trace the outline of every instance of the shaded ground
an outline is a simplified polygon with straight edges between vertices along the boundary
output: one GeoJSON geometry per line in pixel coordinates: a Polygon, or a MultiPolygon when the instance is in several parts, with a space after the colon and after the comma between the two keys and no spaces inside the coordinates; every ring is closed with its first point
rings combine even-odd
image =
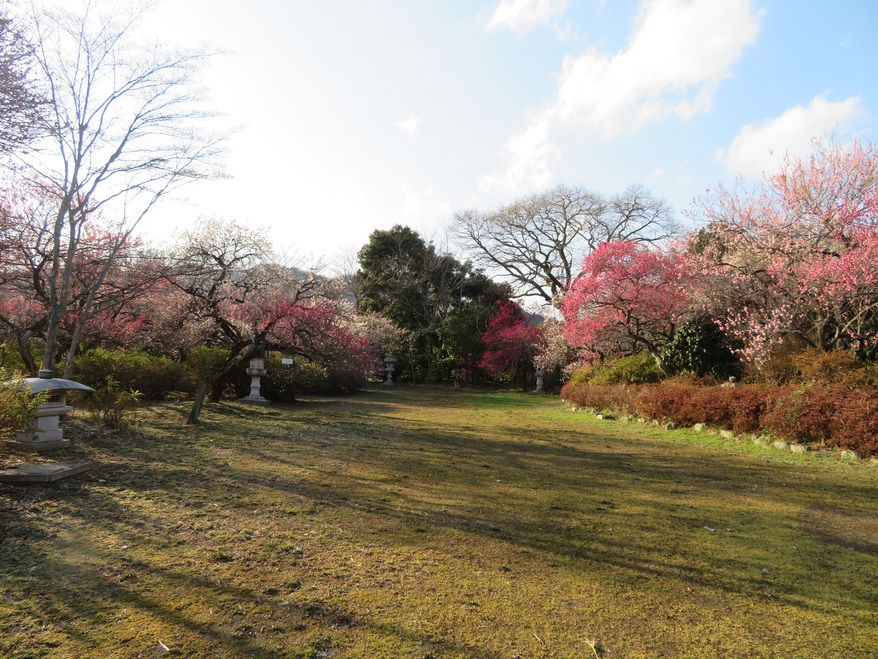
{"type": "Polygon", "coordinates": [[[90,458],[102,466],[91,475],[50,485],[0,488],[0,657],[486,657],[874,657],[878,650],[878,469],[705,439],[691,432],[666,433],[571,414],[555,399],[516,394],[396,387],[344,399],[320,399],[285,408],[222,404],[206,408],[200,427],[185,428],[186,405],[170,403],[144,411],[134,432],[109,434],[80,427],[75,449],[56,453],[60,460],[90,458]]]}

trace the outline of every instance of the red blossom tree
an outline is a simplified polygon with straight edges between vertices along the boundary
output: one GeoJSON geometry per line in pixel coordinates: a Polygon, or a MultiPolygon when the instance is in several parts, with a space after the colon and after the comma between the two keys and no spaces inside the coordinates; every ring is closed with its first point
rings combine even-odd
{"type": "Polygon", "coordinates": [[[506,377],[513,381],[520,378],[524,387],[527,374],[533,367],[533,360],[543,344],[543,332],[539,326],[531,324],[519,305],[509,300],[498,302],[496,311],[489,321],[482,339],[485,349],[479,366],[497,379],[506,377]]]}
{"type": "Polygon", "coordinates": [[[138,253],[139,245],[128,232],[95,216],[88,223],[62,233],[60,239],[56,232],[53,195],[46,188],[19,182],[0,189],[0,336],[15,344],[28,371],[35,373],[37,369],[31,349],[36,342],[46,346],[52,333],[56,353],[66,356],[64,374],[67,378],[80,340],[85,334],[100,343],[102,337],[123,344],[110,338],[114,328],[122,330],[118,315],[131,301],[144,293],[156,280],[153,264],[138,253]]]}
{"type": "Polygon", "coordinates": [[[690,308],[690,297],[687,290],[688,279],[678,256],[624,241],[605,242],[584,259],[581,273],[565,295],[562,309],[564,314],[566,335],[571,344],[580,350],[587,360],[615,354],[632,354],[646,349],[660,362],[659,350],[671,338],[677,325],[688,316],[690,308]]]}

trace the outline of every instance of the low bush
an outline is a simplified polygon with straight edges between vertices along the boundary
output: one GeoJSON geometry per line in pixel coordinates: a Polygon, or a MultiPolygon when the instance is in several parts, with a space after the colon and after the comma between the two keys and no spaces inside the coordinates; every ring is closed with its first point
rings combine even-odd
{"type": "Polygon", "coordinates": [[[34,412],[49,397],[46,392],[36,395],[17,389],[21,382],[19,374],[6,369],[0,368],[0,437],[7,437],[24,428],[34,419],[34,412]]]}
{"type": "Polygon", "coordinates": [[[109,376],[104,384],[97,387],[95,392],[85,398],[85,404],[92,421],[101,425],[111,428],[127,427],[130,413],[137,407],[141,399],[141,393],[135,390],[121,388],[112,376],[109,376]]]}
{"type": "Polygon", "coordinates": [[[793,363],[798,373],[798,382],[805,384],[827,386],[844,386],[853,387],[862,385],[867,375],[865,364],[854,356],[843,350],[826,351],[813,348],[809,348],[794,357],[793,363]]]}
{"type": "Polygon", "coordinates": [[[568,383],[562,390],[562,399],[580,407],[636,414],[647,419],[688,426],[700,423],[741,433],[765,433],[790,442],[820,444],[855,450],[865,455],[878,455],[878,387],[868,386],[852,389],[839,385],[822,387],[814,386],[804,387],[760,385],[720,386],[700,386],[695,378],[676,377],[657,384],[650,384],[637,387],[568,383]]]}
{"type": "Polygon", "coordinates": [[[683,425],[690,425],[695,422],[691,416],[689,402],[698,390],[695,384],[674,378],[659,385],[645,386],[641,391],[634,403],[634,409],[637,414],[645,418],[652,419],[667,423],[671,422],[683,425]]]}
{"type": "Polygon", "coordinates": [[[763,414],[780,392],[777,388],[757,385],[732,387],[716,386],[697,388],[688,402],[684,412],[685,420],[681,418],[678,423],[689,425],[696,423],[703,423],[743,433],[748,432],[758,432],[761,428],[763,414]]]}
{"type": "Polygon", "coordinates": [[[611,410],[623,414],[629,415],[634,413],[634,402],[637,398],[639,391],[639,386],[629,386],[593,385],[581,382],[577,384],[568,383],[562,388],[561,397],[568,402],[579,407],[601,410],[611,410]]]}
{"type": "Polygon", "coordinates": [[[272,401],[286,403],[294,402],[296,394],[325,394],[330,393],[330,387],[328,373],[325,369],[301,357],[294,357],[294,364],[283,364],[281,355],[272,353],[266,361],[266,374],[261,381],[261,394],[266,398],[272,401]]]}
{"type": "Polygon", "coordinates": [[[789,441],[808,443],[826,441],[830,436],[830,422],[834,414],[839,391],[813,388],[799,388],[785,387],[782,395],[775,398],[765,412],[762,419],[762,428],[770,434],[789,441]]]}
{"type": "Polygon", "coordinates": [[[878,387],[864,387],[859,389],[846,392],[845,396],[837,402],[835,413],[830,423],[831,436],[830,443],[841,448],[851,449],[869,455],[878,455],[878,387]]]}
{"type": "Polygon", "coordinates": [[[586,382],[592,385],[626,385],[659,382],[664,376],[654,357],[646,351],[637,354],[608,360],[596,363],[584,368],[579,369],[572,374],[569,383],[576,384],[586,382]]]}
{"type": "Polygon", "coordinates": [[[194,385],[183,364],[166,357],[157,356],[141,351],[130,352],[101,348],[95,348],[75,358],[71,378],[95,389],[106,388],[111,378],[118,389],[138,391],[145,400],[160,400],[171,391],[190,391],[194,385]]]}

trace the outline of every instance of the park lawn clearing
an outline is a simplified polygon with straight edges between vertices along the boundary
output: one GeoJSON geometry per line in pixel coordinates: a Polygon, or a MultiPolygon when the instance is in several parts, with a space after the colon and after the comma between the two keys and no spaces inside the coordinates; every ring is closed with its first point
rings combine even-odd
{"type": "Polygon", "coordinates": [[[311,399],[288,407],[223,403],[206,406],[199,427],[185,427],[186,403],[159,404],[142,410],[133,430],[107,432],[68,422],[76,444],[58,459],[89,459],[99,466],[90,474],[48,485],[0,487],[0,655],[4,657],[484,657],[874,657],[878,653],[878,469],[871,465],[779,452],[686,431],[668,432],[571,413],[557,398],[464,389],[396,386],[348,397],[311,399]]]}

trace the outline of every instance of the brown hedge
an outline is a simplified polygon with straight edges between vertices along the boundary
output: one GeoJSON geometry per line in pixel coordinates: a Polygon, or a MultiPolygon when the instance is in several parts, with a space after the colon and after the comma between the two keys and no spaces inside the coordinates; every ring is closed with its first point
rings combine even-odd
{"type": "Polygon", "coordinates": [[[601,386],[584,384],[568,385],[562,389],[562,398],[581,407],[615,411],[629,414],[633,411],[644,418],[687,426],[701,423],[741,433],[767,433],[785,440],[803,443],[817,443],[851,449],[866,455],[878,455],[878,387],[866,386],[852,389],[839,386],[782,387],[767,385],[741,385],[736,387],[704,386],[680,379],[641,387],[601,386]]]}

